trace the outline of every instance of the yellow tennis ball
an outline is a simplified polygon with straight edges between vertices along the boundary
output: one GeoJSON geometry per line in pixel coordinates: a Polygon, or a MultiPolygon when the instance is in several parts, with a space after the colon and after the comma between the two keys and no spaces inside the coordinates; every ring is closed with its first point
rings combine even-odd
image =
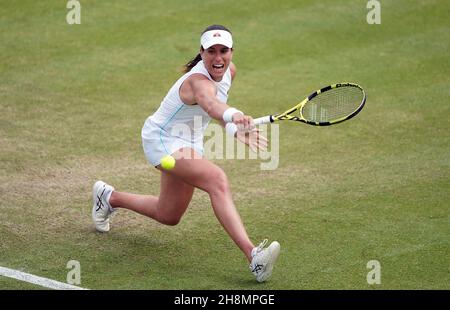
{"type": "Polygon", "coordinates": [[[169,155],[165,155],[161,160],[161,164],[162,168],[167,169],[165,170],[170,170],[174,168],[176,162],[173,156],[169,155]]]}

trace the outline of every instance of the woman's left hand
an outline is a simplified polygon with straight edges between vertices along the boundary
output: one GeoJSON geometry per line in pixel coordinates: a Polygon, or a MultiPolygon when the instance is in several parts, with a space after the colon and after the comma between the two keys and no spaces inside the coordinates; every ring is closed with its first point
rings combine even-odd
{"type": "Polygon", "coordinates": [[[268,139],[261,134],[259,129],[258,128],[254,128],[249,131],[242,131],[238,130],[236,134],[237,139],[241,142],[248,145],[251,150],[256,153],[258,149],[263,151],[267,150],[268,143],[268,139]]]}

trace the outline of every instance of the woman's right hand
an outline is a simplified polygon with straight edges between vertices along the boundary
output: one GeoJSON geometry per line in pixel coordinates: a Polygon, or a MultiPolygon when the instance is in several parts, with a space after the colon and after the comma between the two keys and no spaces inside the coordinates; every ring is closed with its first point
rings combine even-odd
{"type": "Polygon", "coordinates": [[[234,113],[232,117],[233,123],[237,125],[238,131],[244,132],[248,132],[254,129],[255,127],[253,120],[254,119],[250,116],[241,114],[242,113],[234,113]]]}

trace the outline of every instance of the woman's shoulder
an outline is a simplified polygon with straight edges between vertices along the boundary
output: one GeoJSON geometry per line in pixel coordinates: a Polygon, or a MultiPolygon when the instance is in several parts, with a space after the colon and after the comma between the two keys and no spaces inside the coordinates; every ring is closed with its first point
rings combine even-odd
{"type": "Polygon", "coordinates": [[[236,72],[236,67],[234,63],[232,62],[231,62],[229,67],[232,81],[234,79],[236,72]]]}

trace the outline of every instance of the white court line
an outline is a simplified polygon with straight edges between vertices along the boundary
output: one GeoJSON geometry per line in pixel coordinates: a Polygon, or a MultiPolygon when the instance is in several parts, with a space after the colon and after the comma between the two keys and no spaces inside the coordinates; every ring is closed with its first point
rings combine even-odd
{"type": "Polygon", "coordinates": [[[60,282],[46,278],[37,276],[16,270],[3,267],[0,266],[0,276],[3,276],[34,284],[45,287],[58,290],[88,290],[84,288],[60,282]]]}

